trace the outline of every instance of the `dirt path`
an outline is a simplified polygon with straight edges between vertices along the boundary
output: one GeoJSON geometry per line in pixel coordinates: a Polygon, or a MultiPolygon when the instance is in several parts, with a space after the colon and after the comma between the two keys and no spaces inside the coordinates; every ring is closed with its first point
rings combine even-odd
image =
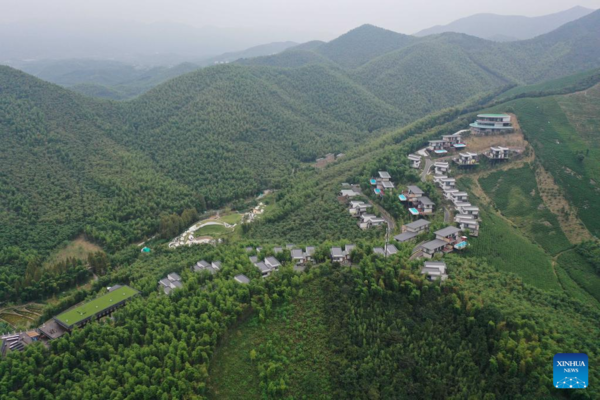
{"type": "Polygon", "coordinates": [[[536,165],[535,174],[540,196],[543,200],[545,206],[556,216],[561,228],[571,244],[577,244],[583,241],[592,239],[593,237],[582,222],[577,216],[576,210],[573,207],[564,197],[561,190],[555,182],[551,174],[544,169],[541,165],[536,165]]]}

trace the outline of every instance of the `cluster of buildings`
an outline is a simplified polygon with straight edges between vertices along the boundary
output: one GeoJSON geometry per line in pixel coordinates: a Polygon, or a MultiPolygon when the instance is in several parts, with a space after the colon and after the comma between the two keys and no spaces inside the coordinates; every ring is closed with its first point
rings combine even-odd
{"type": "Polygon", "coordinates": [[[282,264],[273,256],[265,257],[263,261],[258,260],[257,256],[251,256],[250,259],[252,263],[253,261],[254,266],[258,268],[263,278],[269,276],[273,272],[277,270],[282,264]]]}
{"type": "Polygon", "coordinates": [[[441,140],[438,139],[434,140],[430,140],[427,149],[431,151],[437,155],[442,155],[447,154],[449,150],[454,149],[462,149],[467,146],[463,143],[462,136],[465,132],[468,132],[468,130],[462,130],[453,134],[447,135],[443,135],[441,140]]]}
{"type": "MultiPolygon", "coordinates": [[[[343,247],[330,247],[330,257],[332,262],[338,263],[344,265],[351,265],[351,253],[357,247],[353,244],[347,244],[343,247]]],[[[373,247],[373,253],[381,256],[386,257],[392,256],[398,253],[398,250],[396,246],[392,244],[387,244],[383,247],[373,247]]]]}
{"type": "MultiPolygon", "coordinates": [[[[438,253],[444,254],[456,250],[460,250],[466,247],[466,238],[460,235],[462,230],[453,226],[449,226],[440,230],[434,232],[435,239],[424,243],[419,246],[423,257],[431,258],[438,253]]],[[[420,219],[404,225],[403,225],[400,233],[393,238],[397,241],[403,243],[415,240],[418,236],[429,232],[430,222],[424,219],[420,219]]]]}
{"type": "Polygon", "coordinates": [[[173,272],[166,275],[167,276],[159,281],[158,285],[159,289],[163,290],[164,294],[169,295],[173,291],[177,289],[182,288],[183,286],[182,280],[178,273],[173,272]]]}
{"type": "Polygon", "coordinates": [[[422,244],[420,248],[423,257],[428,258],[432,258],[437,254],[445,254],[457,250],[463,250],[467,245],[466,238],[461,235],[461,230],[458,228],[453,226],[449,226],[434,232],[435,236],[435,239],[422,244]]]}
{"type": "Polygon", "coordinates": [[[445,198],[454,204],[456,215],[454,220],[460,228],[462,230],[468,230],[472,236],[478,236],[479,230],[479,208],[468,202],[468,193],[463,191],[458,190],[455,186],[456,182],[455,178],[452,178],[445,175],[434,175],[434,181],[441,189],[445,198]]]}
{"type": "Polygon", "coordinates": [[[386,190],[393,190],[395,187],[393,182],[392,182],[390,174],[386,171],[378,171],[378,176],[370,179],[369,183],[373,188],[373,190],[376,195],[383,196],[386,190]]]}
{"type": "Polygon", "coordinates": [[[372,206],[372,205],[363,201],[350,201],[348,208],[350,215],[358,219],[357,223],[360,228],[364,230],[379,226],[386,224],[386,220],[373,214],[368,213],[368,211],[372,206]]]}
{"type": "Polygon", "coordinates": [[[422,189],[415,185],[409,185],[406,190],[401,193],[398,197],[400,201],[407,204],[409,213],[414,216],[423,215],[428,215],[434,213],[435,203],[428,197],[427,197],[422,189]]]}

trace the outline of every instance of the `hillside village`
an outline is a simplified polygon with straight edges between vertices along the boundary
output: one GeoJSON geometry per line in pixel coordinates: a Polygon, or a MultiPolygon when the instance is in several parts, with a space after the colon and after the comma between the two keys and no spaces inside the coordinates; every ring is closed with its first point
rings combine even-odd
{"type": "MultiPolygon", "coordinates": [[[[363,230],[376,229],[386,225],[385,244],[380,247],[376,246],[371,249],[373,254],[383,257],[392,257],[398,253],[398,246],[412,246],[411,259],[424,259],[420,272],[431,281],[444,281],[448,279],[447,265],[443,260],[444,255],[468,248],[468,237],[478,237],[480,229],[479,207],[469,202],[469,194],[456,187],[456,176],[463,169],[477,168],[481,157],[485,157],[492,163],[509,161],[512,155],[519,155],[524,149],[492,145],[486,150],[478,152],[469,152],[465,138],[487,136],[491,138],[514,131],[512,117],[507,114],[480,114],[470,128],[429,141],[427,146],[406,156],[409,167],[419,171],[423,182],[430,181],[434,183],[444,204],[436,204],[417,183],[405,185],[395,182],[388,171],[381,170],[364,185],[344,183],[338,195],[338,200],[347,205],[348,212],[356,221],[357,226],[363,230]],[[407,211],[412,220],[401,225],[398,234],[391,236],[390,231],[392,222],[389,217],[379,216],[372,211],[382,209],[376,202],[387,194],[394,195],[407,211]],[[430,232],[431,219],[444,212],[444,227],[430,232]],[[449,219],[445,212],[445,208],[451,208],[454,214],[449,219]],[[363,193],[363,187],[369,188],[368,194],[363,193]]],[[[109,288],[106,294],[86,303],[80,304],[51,319],[36,329],[2,336],[1,354],[11,351],[23,350],[27,345],[39,341],[46,343],[90,322],[107,316],[140,293],[126,286],[116,285],[109,288]]],[[[247,247],[248,259],[260,272],[262,278],[267,278],[285,264],[291,264],[298,273],[317,262],[315,258],[316,246],[299,247],[292,243],[282,247],[247,247]]],[[[327,251],[330,262],[349,267],[353,266],[353,253],[357,246],[349,242],[343,246],[332,247],[327,251]]],[[[171,272],[158,281],[158,290],[168,296],[184,286],[182,277],[176,272],[171,272]]],[[[192,272],[216,274],[222,269],[221,261],[200,260],[189,268],[192,272]]],[[[264,212],[264,205],[261,201],[244,219],[249,223],[264,212]]],[[[234,281],[243,285],[251,283],[251,279],[243,273],[233,276],[234,281]]],[[[194,224],[187,232],[191,234],[204,225],[228,223],[207,221],[194,224]]],[[[193,235],[191,240],[178,239],[170,243],[169,247],[194,244],[193,235]]]]}

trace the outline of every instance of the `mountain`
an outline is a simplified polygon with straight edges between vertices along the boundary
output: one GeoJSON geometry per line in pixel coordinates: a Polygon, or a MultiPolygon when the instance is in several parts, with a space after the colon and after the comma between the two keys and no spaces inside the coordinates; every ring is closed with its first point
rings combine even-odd
{"type": "Polygon", "coordinates": [[[578,6],[556,13],[537,17],[533,17],[487,14],[478,14],[468,17],[462,18],[446,25],[440,26],[440,25],[425,29],[414,35],[420,37],[448,32],[462,33],[494,41],[503,42],[522,40],[529,39],[550,32],[567,23],[585,16],[593,12],[594,10],[578,6]]]}
{"type": "Polygon", "coordinates": [[[188,207],[203,208],[198,196],[204,196],[211,207],[254,194],[267,187],[280,187],[298,163],[312,161],[330,151],[340,152],[366,140],[378,130],[405,123],[402,114],[343,75],[319,66],[290,70],[225,65],[203,69],[172,80],[130,102],[114,104],[94,101],[7,67],[0,68],[2,116],[0,127],[1,141],[6,144],[0,151],[3,186],[0,243],[45,251],[82,232],[110,247],[153,233],[160,212],[179,212],[188,207]]]}
{"type": "MultiPolygon", "coordinates": [[[[200,69],[162,83],[132,101],[121,103],[94,101],[6,67],[1,69],[2,138],[8,145],[0,149],[3,185],[0,243],[44,252],[82,232],[105,246],[115,248],[155,232],[161,213],[179,213],[192,206],[203,210],[204,198],[211,209],[244,198],[270,187],[283,188],[293,172],[329,152],[346,152],[377,139],[390,129],[408,124],[425,115],[500,91],[504,87],[524,82],[534,82],[600,66],[598,35],[600,12],[594,12],[549,34],[517,43],[496,43],[457,33],[421,38],[413,38],[365,25],[331,42],[292,47],[277,55],[246,59],[236,63],[200,69]],[[130,202],[137,197],[145,201],[130,202]]],[[[111,74],[97,74],[101,82],[112,82],[111,74]]],[[[86,85],[78,90],[96,91],[102,88],[86,85]]]]}
{"type": "Polygon", "coordinates": [[[276,30],[262,29],[203,27],[199,28],[182,24],[159,22],[150,24],[116,19],[105,20],[97,19],[86,19],[74,20],[65,18],[65,20],[17,22],[0,24],[0,36],[4,39],[0,43],[0,64],[25,60],[62,59],[109,59],[136,65],[151,66],[172,66],[183,62],[212,57],[228,52],[235,52],[275,41],[280,42],[289,41],[302,42],[315,38],[315,33],[311,33],[282,29],[276,30]]]}
{"type": "Polygon", "coordinates": [[[354,68],[359,66],[380,55],[406,47],[416,41],[414,37],[397,33],[370,25],[363,25],[329,42],[323,44],[314,49],[315,52],[344,67],[354,68]]]}
{"type": "Polygon", "coordinates": [[[283,42],[277,42],[265,44],[249,48],[242,51],[226,53],[219,56],[200,61],[199,64],[205,66],[215,64],[232,62],[241,59],[251,58],[255,57],[271,55],[279,53],[289,48],[298,46],[298,43],[290,41],[283,42]]]}
{"type": "Polygon", "coordinates": [[[14,63],[13,66],[44,80],[54,83],[92,97],[106,98],[120,100],[134,97],[165,81],[200,68],[196,63],[184,63],[171,67],[160,66],[152,67],[142,67],[118,61],[95,59],[66,59],[64,60],[53,60],[31,61],[14,63]]]}
{"type": "Polygon", "coordinates": [[[69,88],[74,91],[92,97],[120,100],[127,99],[140,95],[155,86],[168,80],[192,71],[204,66],[235,61],[241,59],[276,54],[297,44],[293,42],[277,42],[254,47],[238,52],[226,53],[216,57],[200,59],[194,62],[186,62],[171,67],[165,66],[139,66],[119,61],[99,59],[76,59],[28,61],[15,62],[10,65],[44,80],[69,88]]]}

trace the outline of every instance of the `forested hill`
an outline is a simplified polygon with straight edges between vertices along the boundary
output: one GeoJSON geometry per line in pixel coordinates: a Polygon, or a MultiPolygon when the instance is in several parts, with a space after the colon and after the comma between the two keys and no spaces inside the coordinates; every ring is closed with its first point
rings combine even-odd
{"type": "Polygon", "coordinates": [[[3,145],[0,149],[0,205],[0,244],[4,251],[9,246],[47,251],[64,241],[84,232],[107,248],[114,248],[155,232],[161,213],[180,213],[187,208],[204,209],[204,196],[210,207],[218,207],[229,201],[247,197],[269,187],[279,187],[302,162],[311,162],[331,151],[341,152],[365,140],[379,130],[403,124],[407,119],[400,111],[380,100],[341,73],[319,66],[285,70],[229,65],[204,69],[168,82],[133,102],[121,103],[91,100],[8,67],[0,67],[0,135],[3,145]]]}
{"type": "Polygon", "coordinates": [[[442,57],[442,66],[459,69],[463,65],[457,61],[444,59],[443,51],[451,51],[455,53],[458,59],[475,64],[478,69],[478,74],[495,77],[499,76],[508,81],[520,83],[529,83],[566,75],[598,66],[600,54],[600,9],[574,21],[570,22],[551,32],[529,40],[507,43],[498,43],[462,34],[446,33],[420,38],[403,35],[367,25],[360,27],[330,42],[292,48],[277,55],[247,60],[246,63],[269,65],[280,65],[282,60],[287,60],[287,65],[291,67],[290,60],[295,60],[298,65],[317,62],[318,58],[307,54],[312,52],[343,68],[359,69],[358,75],[362,76],[360,69],[373,70],[379,75],[399,76],[408,75],[412,77],[414,82],[433,77],[428,73],[423,72],[419,69],[435,58],[442,57]],[[397,64],[400,60],[419,54],[412,65],[397,64]],[[378,59],[383,58],[390,60],[387,64],[378,59]]]}
{"type": "MultiPolygon", "coordinates": [[[[345,152],[380,136],[383,131],[404,125],[425,115],[519,82],[533,82],[600,65],[599,11],[548,34],[523,43],[499,44],[455,33],[419,39],[364,25],[329,43],[313,42],[274,56],[234,65],[221,65],[196,71],[161,84],[135,100],[121,103],[91,100],[9,68],[0,68],[0,136],[4,145],[0,150],[2,167],[0,178],[0,246],[5,253],[10,246],[44,252],[83,232],[109,250],[154,233],[162,213],[181,213],[188,208],[214,208],[255,194],[268,187],[282,188],[299,168],[329,152],[345,152]]],[[[0,258],[0,264],[21,264],[0,258]]]]}
{"type": "Polygon", "coordinates": [[[163,211],[179,211],[185,207],[199,206],[191,190],[158,171],[150,158],[139,151],[127,148],[111,138],[111,134],[122,132],[122,128],[109,122],[105,116],[117,113],[108,103],[100,104],[61,88],[7,67],[0,67],[0,215],[0,249],[5,250],[11,245],[24,249],[49,250],[64,240],[69,239],[86,230],[110,248],[128,242],[127,238],[137,237],[156,227],[156,213],[163,211]],[[100,105],[102,110],[102,118],[96,112],[100,105]]]}
{"type": "Polygon", "coordinates": [[[415,34],[415,36],[424,36],[449,32],[462,33],[490,40],[501,41],[513,41],[530,39],[549,32],[567,23],[580,18],[594,11],[595,10],[578,6],[557,13],[535,17],[530,17],[511,15],[483,14],[478,14],[462,18],[443,26],[438,25],[421,31],[415,34]]]}

